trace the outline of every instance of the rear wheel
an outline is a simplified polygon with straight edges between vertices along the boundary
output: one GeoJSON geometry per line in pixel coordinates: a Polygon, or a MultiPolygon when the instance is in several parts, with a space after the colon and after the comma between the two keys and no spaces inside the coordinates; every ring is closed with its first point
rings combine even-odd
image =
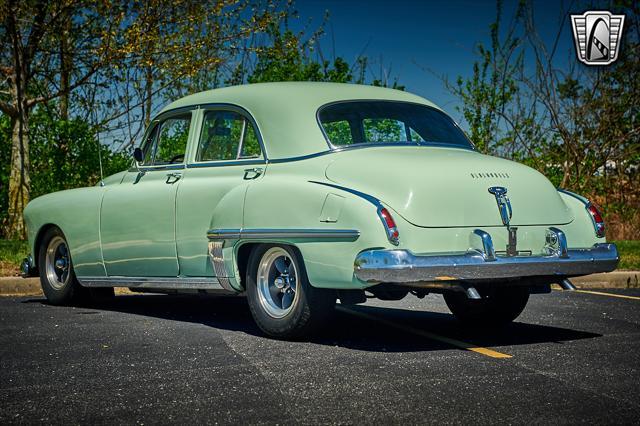
{"type": "Polygon", "coordinates": [[[529,291],[527,287],[513,287],[509,288],[501,288],[478,290],[483,299],[478,300],[474,299],[469,299],[465,293],[457,292],[444,293],[444,298],[447,305],[457,319],[468,325],[477,326],[499,326],[509,324],[518,317],[525,308],[529,298],[529,291]]]}
{"type": "Polygon", "coordinates": [[[336,299],[335,292],[312,287],[308,280],[301,257],[294,248],[282,245],[262,244],[254,249],[250,256],[247,269],[246,284],[247,297],[252,315],[260,329],[268,335],[279,338],[300,338],[313,332],[325,323],[334,308],[336,299]]]}
{"type": "Polygon", "coordinates": [[[40,274],[40,279],[43,292],[50,303],[56,305],[63,305],[77,303],[90,300],[104,301],[112,298],[114,293],[113,288],[90,289],[82,287],[76,278],[66,238],[59,228],[50,228],[44,234],[38,255],[38,262],[40,274]]]}

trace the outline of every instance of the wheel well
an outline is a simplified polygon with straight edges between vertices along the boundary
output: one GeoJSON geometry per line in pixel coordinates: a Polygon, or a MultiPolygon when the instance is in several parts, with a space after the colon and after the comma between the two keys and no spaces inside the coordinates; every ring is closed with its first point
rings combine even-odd
{"type": "Polygon", "coordinates": [[[42,243],[42,239],[48,230],[54,228],[59,228],[54,224],[49,223],[42,226],[39,230],[36,236],[34,243],[32,256],[35,266],[37,272],[38,269],[39,255],[40,247],[42,243]]]}
{"type": "Polygon", "coordinates": [[[240,285],[244,286],[244,282],[246,275],[248,264],[249,259],[253,250],[258,246],[262,244],[275,244],[284,245],[292,248],[303,262],[302,266],[304,269],[304,260],[298,248],[294,245],[275,242],[265,242],[263,243],[246,243],[240,246],[237,251],[236,257],[236,261],[239,275],[237,278],[240,285]]]}
{"type": "Polygon", "coordinates": [[[254,248],[261,244],[259,243],[247,243],[242,245],[241,245],[237,251],[236,260],[239,274],[238,279],[238,283],[244,287],[244,282],[246,275],[248,264],[249,259],[254,248]]]}

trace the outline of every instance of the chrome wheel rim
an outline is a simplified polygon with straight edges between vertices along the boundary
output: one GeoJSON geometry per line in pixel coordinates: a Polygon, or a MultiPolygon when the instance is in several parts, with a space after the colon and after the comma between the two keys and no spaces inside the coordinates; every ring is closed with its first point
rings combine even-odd
{"type": "Polygon", "coordinates": [[[261,306],[268,315],[274,318],[282,318],[291,312],[297,304],[298,298],[297,285],[299,281],[298,271],[292,258],[288,252],[280,247],[272,247],[263,255],[258,267],[257,278],[258,299],[261,306]]]}
{"type": "Polygon", "coordinates": [[[55,236],[49,243],[45,256],[45,262],[46,276],[49,283],[55,290],[60,290],[68,283],[70,275],[70,259],[67,245],[65,240],[59,236],[55,236]]]}

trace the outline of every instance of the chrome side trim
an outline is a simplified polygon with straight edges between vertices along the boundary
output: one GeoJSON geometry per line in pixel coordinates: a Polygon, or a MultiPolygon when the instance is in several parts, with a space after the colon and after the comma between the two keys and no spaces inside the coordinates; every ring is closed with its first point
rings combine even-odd
{"type": "Polygon", "coordinates": [[[210,241],[208,245],[209,256],[216,277],[221,286],[226,290],[236,292],[238,291],[232,286],[229,278],[230,276],[229,272],[228,272],[224,262],[223,249],[226,240],[222,239],[210,241]]]}
{"type": "Polygon", "coordinates": [[[364,199],[375,206],[377,210],[377,214],[382,223],[389,242],[395,245],[399,245],[399,236],[394,238],[388,227],[385,219],[381,214],[381,210],[386,207],[378,199],[368,194],[349,188],[341,186],[326,182],[312,181],[308,182],[322,185],[344,191],[352,194],[364,199]]]}
{"type": "Polygon", "coordinates": [[[195,278],[191,277],[127,277],[123,276],[101,277],[94,277],[89,276],[85,277],[76,277],[83,287],[123,287],[140,288],[163,289],[175,289],[173,290],[188,289],[225,290],[220,284],[218,279],[211,277],[199,277],[195,278]]]}
{"type": "Polygon", "coordinates": [[[315,153],[299,156],[291,157],[287,157],[275,159],[270,159],[268,163],[273,164],[286,163],[291,162],[302,161],[326,155],[333,154],[335,151],[327,150],[328,151],[323,151],[315,153]]]}
{"type": "Polygon", "coordinates": [[[400,283],[405,284],[425,282],[504,279],[537,276],[554,276],[563,277],[584,275],[601,272],[608,272],[615,269],[619,260],[616,244],[604,243],[585,249],[567,249],[565,258],[558,255],[497,257],[492,261],[488,261],[483,254],[475,250],[465,253],[456,253],[436,255],[416,255],[407,250],[368,250],[361,253],[355,258],[354,272],[357,278],[368,283],[400,283]]]}
{"type": "Polygon", "coordinates": [[[220,284],[225,290],[237,292],[240,290],[234,288],[230,279],[232,271],[227,270],[223,253],[223,249],[227,241],[244,239],[249,240],[299,239],[325,240],[332,241],[354,241],[359,238],[360,232],[356,230],[330,229],[212,229],[207,232],[207,236],[209,240],[208,251],[213,270],[220,284]]]}
{"type": "Polygon", "coordinates": [[[372,196],[354,189],[349,188],[341,186],[331,183],[327,182],[313,181],[309,181],[309,182],[341,190],[352,194],[362,198],[366,200],[378,208],[382,205],[380,201],[376,198],[372,196]]]}
{"type": "Polygon", "coordinates": [[[565,194],[571,197],[576,199],[586,206],[587,205],[589,201],[584,197],[580,195],[567,190],[559,187],[555,189],[559,192],[565,194]]]}
{"type": "Polygon", "coordinates": [[[184,162],[179,164],[172,164],[160,165],[152,166],[153,165],[146,166],[141,166],[138,168],[132,167],[127,171],[131,173],[138,172],[143,172],[145,173],[157,171],[176,170],[182,170],[186,168],[184,162]]]}
{"type": "Polygon", "coordinates": [[[200,162],[187,164],[186,168],[202,168],[215,167],[236,166],[241,165],[245,166],[254,165],[266,165],[267,161],[263,159],[237,159],[239,160],[219,161],[214,161],[200,162]]]}
{"type": "Polygon", "coordinates": [[[359,238],[360,232],[356,230],[338,229],[212,229],[207,232],[207,236],[209,240],[255,239],[317,239],[340,240],[346,240],[353,241],[359,238]]]}

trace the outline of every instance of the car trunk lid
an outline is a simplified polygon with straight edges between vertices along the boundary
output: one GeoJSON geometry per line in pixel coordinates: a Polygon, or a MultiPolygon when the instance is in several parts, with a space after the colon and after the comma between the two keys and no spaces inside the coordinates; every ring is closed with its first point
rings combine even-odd
{"type": "Polygon", "coordinates": [[[404,146],[393,147],[385,146],[360,149],[347,149],[335,154],[336,159],[326,168],[326,177],[337,184],[363,192],[378,198],[414,225],[424,227],[459,227],[470,226],[479,227],[504,226],[495,195],[489,192],[490,187],[505,187],[512,209],[511,225],[559,225],[571,222],[573,218],[571,211],[564,203],[554,187],[542,174],[526,166],[507,160],[480,154],[474,151],[456,148],[404,146]]]}

